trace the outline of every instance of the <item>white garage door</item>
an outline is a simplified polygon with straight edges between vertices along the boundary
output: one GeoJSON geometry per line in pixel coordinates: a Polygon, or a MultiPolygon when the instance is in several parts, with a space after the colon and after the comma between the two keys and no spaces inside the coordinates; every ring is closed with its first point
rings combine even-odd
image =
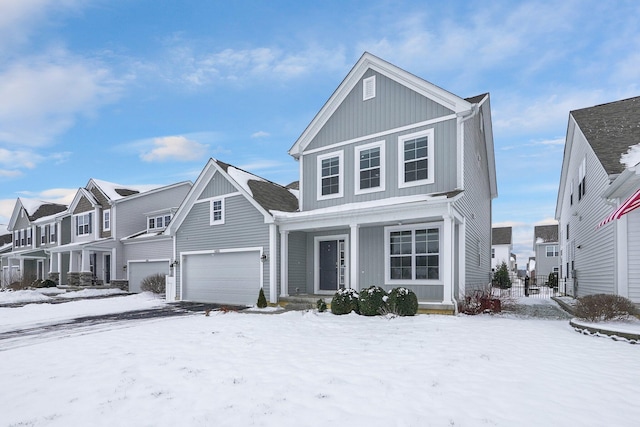
{"type": "Polygon", "coordinates": [[[240,305],[256,305],[260,286],[260,251],[255,251],[208,254],[201,254],[187,255],[183,257],[182,272],[182,300],[193,301],[240,305]]]}
{"type": "Polygon", "coordinates": [[[140,287],[143,279],[151,275],[156,274],[168,275],[170,271],[169,261],[151,261],[147,262],[129,262],[129,291],[131,292],[138,293],[142,291],[140,287]]]}

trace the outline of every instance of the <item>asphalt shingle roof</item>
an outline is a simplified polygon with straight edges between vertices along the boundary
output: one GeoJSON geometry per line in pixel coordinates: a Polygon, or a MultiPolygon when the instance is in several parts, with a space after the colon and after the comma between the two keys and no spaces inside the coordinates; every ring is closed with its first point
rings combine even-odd
{"type": "Polygon", "coordinates": [[[558,225],[557,224],[553,225],[543,225],[534,227],[534,241],[538,241],[539,238],[545,243],[554,242],[558,242],[558,225]]]}
{"type": "Polygon", "coordinates": [[[33,214],[29,216],[30,222],[41,218],[59,213],[64,211],[68,208],[66,205],[51,203],[45,203],[40,206],[33,214]]]}
{"type": "Polygon", "coordinates": [[[508,245],[512,244],[512,227],[497,227],[492,229],[492,245],[508,245]]]}
{"type": "Polygon", "coordinates": [[[627,99],[577,110],[571,111],[572,115],[608,174],[619,174],[626,168],[620,162],[621,155],[627,152],[630,146],[640,144],[640,96],[627,99]]]}

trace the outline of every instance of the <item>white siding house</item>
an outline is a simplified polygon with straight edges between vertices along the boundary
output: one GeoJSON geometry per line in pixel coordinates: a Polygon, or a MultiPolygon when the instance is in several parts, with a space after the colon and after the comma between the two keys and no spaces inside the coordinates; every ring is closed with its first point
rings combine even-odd
{"type": "Polygon", "coordinates": [[[632,155],[640,148],[640,96],[570,112],[555,217],[559,221],[560,267],[561,276],[568,279],[567,291],[577,297],[590,294],[605,293],[622,295],[640,304],[640,290],[639,283],[640,248],[638,244],[640,212],[633,210],[626,214],[608,218],[640,188],[638,173],[638,158],[632,155]]]}

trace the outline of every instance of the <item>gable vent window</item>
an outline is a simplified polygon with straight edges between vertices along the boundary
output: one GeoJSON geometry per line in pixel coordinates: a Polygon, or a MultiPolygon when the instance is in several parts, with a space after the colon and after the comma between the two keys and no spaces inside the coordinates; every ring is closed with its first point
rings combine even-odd
{"type": "Polygon", "coordinates": [[[376,95],[376,87],[375,76],[373,76],[363,80],[363,101],[374,98],[376,95]]]}

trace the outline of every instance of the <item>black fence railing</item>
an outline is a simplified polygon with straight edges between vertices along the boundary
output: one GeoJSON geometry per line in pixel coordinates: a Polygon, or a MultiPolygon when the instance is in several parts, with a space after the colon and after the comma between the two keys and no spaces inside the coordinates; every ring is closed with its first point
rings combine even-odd
{"type": "Polygon", "coordinates": [[[507,288],[498,288],[494,282],[493,292],[498,293],[502,296],[516,298],[521,297],[544,298],[566,295],[566,288],[567,284],[566,279],[553,276],[537,276],[521,278],[514,275],[510,276],[511,286],[507,288]]]}

